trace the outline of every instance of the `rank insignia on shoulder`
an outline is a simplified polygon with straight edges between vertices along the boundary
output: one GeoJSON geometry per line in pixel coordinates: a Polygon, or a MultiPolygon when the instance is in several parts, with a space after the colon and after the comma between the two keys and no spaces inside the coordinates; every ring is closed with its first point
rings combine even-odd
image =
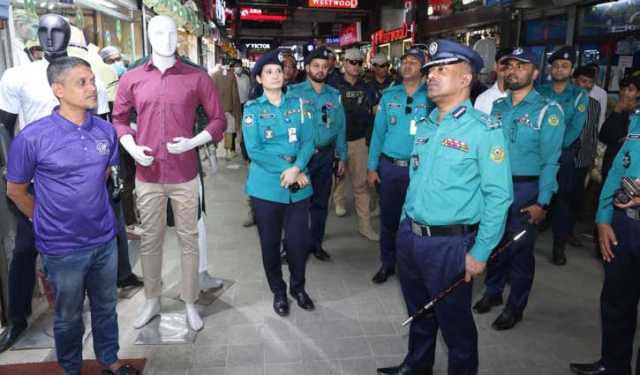
{"type": "Polygon", "coordinates": [[[560,120],[558,116],[556,115],[551,115],[550,117],[549,115],[548,121],[549,125],[554,127],[559,125],[560,120]]]}
{"type": "Polygon", "coordinates": [[[468,152],[469,151],[469,147],[465,142],[458,140],[457,140],[450,138],[447,138],[443,139],[442,144],[443,146],[459,150],[464,152],[468,152]]]}
{"type": "Polygon", "coordinates": [[[631,140],[636,141],[640,140],[640,133],[629,133],[627,136],[627,140],[631,140]]]}
{"type": "Polygon", "coordinates": [[[505,156],[504,148],[501,146],[494,146],[491,150],[490,155],[490,159],[496,163],[499,164],[504,160],[505,156]]]}
{"type": "Polygon", "coordinates": [[[577,108],[579,112],[583,112],[587,109],[586,108],[585,104],[581,103],[582,104],[579,104],[577,108]]]}
{"type": "Polygon", "coordinates": [[[253,115],[246,115],[245,114],[244,119],[245,124],[250,125],[252,125],[254,121],[253,115]]]}
{"type": "Polygon", "coordinates": [[[452,112],[452,116],[456,119],[458,119],[464,115],[466,113],[467,109],[465,106],[461,106],[452,112]]]}

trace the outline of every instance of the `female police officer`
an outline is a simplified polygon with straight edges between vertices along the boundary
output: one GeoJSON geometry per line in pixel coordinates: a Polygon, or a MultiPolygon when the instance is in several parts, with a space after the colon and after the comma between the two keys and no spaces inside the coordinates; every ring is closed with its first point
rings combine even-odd
{"type": "Polygon", "coordinates": [[[309,236],[308,211],[312,188],[303,172],[314,151],[313,137],[312,114],[307,112],[299,98],[286,95],[282,92],[283,83],[282,55],[277,51],[272,51],[261,57],[251,72],[264,91],[263,95],[245,104],[242,128],[247,152],[251,161],[246,187],[254,211],[259,234],[264,268],[270,288],[274,295],[274,311],[281,316],[289,315],[289,307],[286,295],[286,285],[282,276],[280,257],[280,240],[283,227],[288,246],[287,257],[290,273],[290,292],[301,308],[308,310],[314,309],[314,304],[305,291],[305,270],[309,236]]]}

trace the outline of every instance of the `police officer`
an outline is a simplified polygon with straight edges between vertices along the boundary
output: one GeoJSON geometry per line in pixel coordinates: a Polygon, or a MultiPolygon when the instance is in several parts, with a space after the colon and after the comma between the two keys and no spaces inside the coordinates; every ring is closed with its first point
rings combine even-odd
{"type": "Polygon", "coordinates": [[[400,366],[378,369],[378,374],[409,375],[430,375],[434,364],[437,330],[441,328],[444,339],[448,346],[448,373],[452,375],[475,375],[478,370],[477,332],[471,311],[472,279],[482,273],[490,253],[503,235],[508,208],[512,202],[512,182],[505,138],[498,122],[473,108],[469,97],[474,78],[483,66],[482,58],[472,49],[450,40],[439,40],[428,46],[432,60],[424,66],[428,69],[427,81],[428,96],[437,106],[423,123],[418,124],[410,165],[410,183],[397,236],[397,256],[399,277],[408,312],[412,314],[449,285],[462,273],[467,282],[435,306],[435,316],[427,316],[414,320],[410,326],[408,353],[400,366]]]}
{"type": "MultiPolygon", "coordinates": [[[[371,228],[370,213],[370,194],[367,184],[367,166],[368,150],[366,140],[371,131],[373,120],[372,107],[373,95],[361,77],[364,55],[358,48],[350,48],[345,53],[344,76],[339,79],[336,87],[340,91],[346,115],[346,127],[348,147],[348,157],[347,172],[350,176],[355,202],[355,208],[358,218],[358,225],[359,233],[366,238],[373,241],[379,241],[379,235],[371,228]]],[[[334,190],[334,200],[337,217],[346,215],[345,204],[345,179],[339,179],[334,190]]]]}
{"type": "Polygon", "coordinates": [[[551,72],[552,82],[539,87],[539,93],[559,103],[564,111],[566,128],[563,140],[563,148],[560,159],[560,167],[558,175],[558,193],[555,199],[552,212],[553,248],[552,263],[556,265],[566,265],[565,245],[571,231],[570,213],[573,190],[573,184],[575,169],[574,160],[579,144],[579,137],[586,121],[588,102],[588,96],[587,92],[571,83],[572,70],[576,61],[576,54],[574,48],[570,46],[564,46],[553,53],[548,60],[551,65],[551,72]]]}
{"type": "Polygon", "coordinates": [[[379,184],[380,208],[380,237],[381,267],[371,280],[377,284],[385,282],[389,276],[395,274],[396,258],[396,234],[409,180],[409,161],[417,128],[417,123],[428,115],[432,105],[427,96],[427,89],[422,80],[422,67],[425,63],[425,53],[417,48],[411,48],[401,57],[400,74],[403,80],[402,84],[394,86],[384,91],[375,120],[369,151],[368,168],[368,182],[372,185],[379,184]]]}
{"type": "Polygon", "coordinates": [[[509,211],[507,230],[507,237],[512,237],[525,229],[527,233],[507,249],[488,265],[485,281],[486,289],[481,300],[474,305],[474,310],[480,314],[488,312],[494,306],[502,304],[502,295],[506,280],[510,279],[510,295],[506,306],[498,318],[493,322],[492,327],[497,330],[510,329],[521,320],[533,282],[535,266],[534,249],[536,226],[544,219],[552,196],[557,190],[556,174],[559,168],[558,162],[562,146],[562,140],[565,129],[563,112],[558,104],[540,95],[533,87],[533,81],[538,78],[539,71],[533,62],[534,58],[522,48],[517,48],[502,57],[498,63],[503,67],[505,76],[504,84],[509,93],[506,98],[500,98],[495,101],[492,108],[492,115],[500,121],[507,141],[513,177],[514,201],[509,211]]]}
{"type": "Polygon", "coordinates": [[[369,89],[374,93],[374,99],[372,104],[374,105],[374,112],[377,111],[376,107],[377,107],[382,96],[384,90],[394,85],[393,77],[389,73],[389,63],[386,55],[382,53],[377,53],[371,60],[371,68],[373,72],[373,79],[368,83],[369,89]]]}
{"type": "MultiPolygon", "coordinates": [[[[570,367],[575,373],[585,375],[631,375],[631,363],[640,294],[640,243],[637,238],[640,231],[640,198],[636,197],[626,204],[622,203],[620,199],[616,199],[616,192],[621,186],[621,179],[626,176],[635,182],[636,186],[640,186],[640,111],[636,111],[631,120],[629,131],[624,144],[613,161],[612,167],[603,186],[596,218],[598,229],[600,250],[604,261],[605,278],[601,295],[602,343],[600,360],[594,363],[584,364],[571,364],[570,367]]],[[[636,374],[640,374],[640,369],[636,367],[636,374]]]]}
{"type": "Polygon", "coordinates": [[[250,197],[259,234],[264,268],[270,288],[274,295],[273,309],[281,316],[289,315],[289,307],[286,295],[286,285],[282,276],[280,257],[280,241],[283,228],[288,242],[287,260],[291,277],[289,289],[299,306],[307,310],[314,310],[314,304],[305,291],[305,273],[309,226],[308,221],[309,199],[312,194],[312,189],[304,172],[313,153],[313,115],[304,107],[301,99],[282,93],[283,79],[282,54],[277,51],[271,51],[260,58],[253,68],[252,75],[263,88],[263,95],[245,104],[242,127],[247,152],[251,160],[245,191],[250,197]]]}
{"type": "Polygon", "coordinates": [[[341,175],[344,171],[345,162],[347,158],[347,149],[344,111],[338,90],[326,84],[329,53],[323,46],[311,52],[305,59],[305,68],[307,76],[307,80],[299,84],[289,86],[289,93],[294,96],[300,97],[305,105],[311,107],[317,115],[313,124],[315,132],[315,151],[308,165],[313,192],[310,203],[311,239],[311,251],[318,260],[325,261],[331,257],[322,247],[322,242],[325,232],[325,228],[332,182],[334,153],[338,155],[339,159],[337,174],[341,175]]]}

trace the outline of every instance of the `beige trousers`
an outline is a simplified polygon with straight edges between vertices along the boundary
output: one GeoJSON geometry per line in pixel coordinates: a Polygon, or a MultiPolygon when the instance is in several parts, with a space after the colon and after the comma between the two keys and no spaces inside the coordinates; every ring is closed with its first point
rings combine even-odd
{"type": "Polygon", "coordinates": [[[345,182],[347,177],[351,180],[352,188],[355,200],[355,209],[360,223],[369,223],[370,215],[370,195],[367,183],[367,172],[368,150],[366,144],[365,137],[354,141],[348,142],[348,162],[344,177],[335,184],[333,196],[334,205],[344,207],[345,205],[345,182]]]}
{"type": "Polygon", "coordinates": [[[194,303],[199,294],[198,275],[198,264],[199,258],[197,217],[199,198],[198,186],[199,182],[197,177],[185,183],[171,184],[149,183],[136,180],[136,187],[137,205],[140,215],[143,232],[141,239],[141,260],[146,298],[160,297],[162,290],[161,282],[162,276],[162,257],[166,223],[167,202],[169,197],[172,206],[179,245],[181,249],[181,278],[182,298],[185,303],[194,303]]]}

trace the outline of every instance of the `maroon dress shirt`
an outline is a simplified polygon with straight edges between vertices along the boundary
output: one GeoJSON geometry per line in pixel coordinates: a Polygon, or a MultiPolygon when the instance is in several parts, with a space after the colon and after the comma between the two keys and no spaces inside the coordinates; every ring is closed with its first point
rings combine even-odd
{"type": "Polygon", "coordinates": [[[162,73],[149,61],[143,65],[129,71],[121,77],[112,115],[113,123],[119,138],[130,133],[138,145],[150,147],[152,151],[147,153],[155,158],[152,164],[147,167],[136,164],[136,178],[144,182],[173,184],[192,180],[198,173],[196,149],[177,155],[169,153],[166,145],[173,142],[173,138],[178,137],[192,138],[196,119],[196,109],[200,104],[204,107],[208,120],[206,128],[215,142],[220,141],[226,128],[226,121],[221,103],[216,89],[211,79],[204,71],[181,62],[177,59],[175,65],[162,73]],[[131,110],[137,112],[137,130],[131,129],[129,121],[131,110]]]}

